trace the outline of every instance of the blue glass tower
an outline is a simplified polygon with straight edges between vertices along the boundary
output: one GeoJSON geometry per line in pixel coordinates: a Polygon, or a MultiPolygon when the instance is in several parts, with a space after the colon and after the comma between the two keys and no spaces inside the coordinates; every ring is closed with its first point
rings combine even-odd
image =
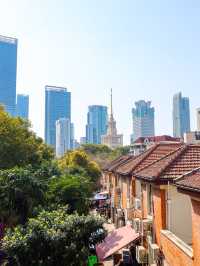
{"type": "Polygon", "coordinates": [[[87,121],[86,130],[86,141],[87,143],[96,144],[100,144],[101,142],[101,136],[106,134],[107,128],[107,119],[108,121],[107,106],[93,105],[88,107],[87,121]]]}
{"type": "Polygon", "coordinates": [[[46,86],[45,89],[45,142],[50,145],[52,145],[55,149],[56,143],[56,121],[62,118],[68,118],[71,122],[71,93],[67,91],[67,89],[62,87],[48,86],[46,86]]]}
{"type": "Polygon", "coordinates": [[[140,100],[140,101],[135,102],[135,108],[132,108],[133,131],[133,133],[131,137],[131,142],[134,142],[137,138],[142,137],[147,137],[154,136],[155,134],[154,115],[155,110],[154,107],[151,107],[151,103],[150,101],[146,102],[144,100],[140,100]]]}
{"type": "Polygon", "coordinates": [[[183,137],[184,133],[190,132],[190,113],[189,98],[187,97],[182,97],[182,95],[180,91],[179,93],[175,94],[173,98],[173,133],[174,137],[183,137]]]}
{"type": "Polygon", "coordinates": [[[19,94],[18,93],[17,98],[16,115],[22,118],[27,119],[28,119],[29,115],[29,96],[27,95],[19,94]]]}
{"type": "Polygon", "coordinates": [[[17,39],[12,38],[8,37],[0,36],[0,104],[2,104],[7,112],[11,115],[15,116],[16,98],[16,86],[17,64],[17,39]]]}

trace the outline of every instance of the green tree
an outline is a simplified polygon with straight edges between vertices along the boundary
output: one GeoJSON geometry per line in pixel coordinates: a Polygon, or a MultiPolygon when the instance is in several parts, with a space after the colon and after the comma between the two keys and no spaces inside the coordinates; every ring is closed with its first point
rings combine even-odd
{"type": "Polygon", "coordinates": [[[73,175],[64,175],[64,176],[52,178],[50,182],[49,183],[49,188],[47,192],[48,202],[55,204],[68,205],[69,211],[71,213],[75,211],[76,211],[80,214],[84,214],[88,213],[89,209],[89,199],[92,195],[91,190],[91,185],[90,183],[85,177],[76,175],[72,176],[73,175]]]}
{"type": "Polygon", "coordinates": [[[90,247],[102,241],[105,236],[105,231],[103,228],[103,221],[101,217],[87,216],[78,216],[78,214],[69,215],[63,207],[57,210],[50,212],[44,211],[40,213],[38,217],[29,220],[25,228],[20,226],[8,231],[2,242],[2,248],[6,253],[10,257],[13,259],[12,264],[14,266],[57,266],[55,265],[64,266],[82,266],[88,256],[90,247]]]}
{"type": "Polygon", "coordinates": [[[76,174],[82,174],[86,176],[84,177],[88,177],[89,181],[93,182],[95,184],[98,180],[101,174],[100,168],[99,167],[97,163],[93,161],[91,161],[85,152],[81,150],[76,150],[74,151],[70,151],[64,155],[64,157],[60,159],[58,163],[60,167],[65,173],[76,174]]]}
{"type": "Polygon", "coordinates": [[[0,173],[0,220],[8,226],[14,226],[19,223],[24,224],[27,220],[28,217],[32,215],[33,209],[40,204],[44,203],[45,199],[45,192],[47,187],[35,178],[32,173],[28,170],[20,168],[15,168],[8,170],[1,170],[0,173]]]}
{"type": "Polygon", "coordinates": [[[29,164],[36,166],[40,164],[46,160],[51,160],[53,157],[53,153],[52,149],[43,143],[42,139],[36,136],[30,128],[29,122],[18,117],[16,118],[9,116],[3,109],[0,105],[0,168],[5,169],[12,168],[16,166],[25,166],[29,164]]]}

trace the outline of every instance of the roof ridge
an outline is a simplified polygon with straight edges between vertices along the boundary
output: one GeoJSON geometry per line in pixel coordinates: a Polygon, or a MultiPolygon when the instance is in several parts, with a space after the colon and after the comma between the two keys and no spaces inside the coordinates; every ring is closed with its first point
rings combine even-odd
{"type": "MultiPolygon", "coordinates": [[[[147,154],[141,159],[144,160],[145,160],[149,154],[151,154],[160,144],[161,143],[157,143],[154,145],[146,151],[138,156],[138,157],[142,157],[142,155],[144,155],[145,152],[147,154]]],[[[134,166],[131,170],[130,172],[134,171],[134,170],[141,162],[141,160],[139,160],[139,162],[134,165],[134,166]]]]}
{"type": "MultiPolygon", "coordinates": [[[[165,166],[160,169],[157,174],[156,178],[171,165],[171,163],[175,162],[179,156],[183,154],[186,150],[188,146],[186,145],[184,145],[182,146],[172,153],[172,154],[175,153],[175,159],[174,157],[169,160],[169,162],[167,162],[165,166]]],[[[163,158],[167,158],[165,157],[167,156],[163,157],[163,158]]]]}
{"type": "MultiPolygon", "coordinates": [[[[137,159],[146,153],[146,156],[142,159],[145,159],[148,154],[156,148],[159,144],[155,143],[157,144],[154,145],[144,152],[136,156],[132,156],[134,157],[129,159],[131,160],[132,159],[136,160],[134,159],[137,159]]],[[[139,161],[133,168],[133,169],[132,169],[128,172],[132,172],[134,168],[138,166],[137,165],[142,161],[140,159],[139,161]]],[[[126,161],[122,163],[119,167],[124,166],[125,164],[129,162],[129,160],[126,160],[126,161]]],[[[124,174],[121,172],[119,172],[119,174],[124,174]]]]}
{"type": "Polygon", "coordinates": [[[175,184],[178,180],[179,181],[185,177],[195,173],[200,170],[200,167],[198,167],[186,173],[181,176],[174,179],[175,184]]]}
{"type": "MultiPolygon", "coordinates": [[[[177,152],[181,149],[183,149],[183,146],[181,146],[176,149],[177,150],[171,151],[167,154],[153,162],[148,165],[147,165],[135,172],[136,173],[141,171],[145,169],[158,162],[171,155],[176,152],[177,152]]],[[[160,171],[157,173],[160,174],[160,171]]],[[[168,166],[167,164],[166,168],[168,166]]],[[[171,161],[170,159],[170,161],[169,164],[171,161]]]]}

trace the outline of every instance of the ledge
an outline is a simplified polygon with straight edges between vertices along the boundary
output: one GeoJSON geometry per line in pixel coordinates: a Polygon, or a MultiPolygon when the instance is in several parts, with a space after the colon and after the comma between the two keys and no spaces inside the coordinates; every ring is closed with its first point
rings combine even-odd
{"type": "Polygon", "coordinates": [[[182,240],[176,236],[176,235],[171,232],[167,230],[161,230],[161,235],[165,236],[167,238],[172,242],[181,250],[189,257],[192,259],[193,259],[193,249],[182,240]]]}

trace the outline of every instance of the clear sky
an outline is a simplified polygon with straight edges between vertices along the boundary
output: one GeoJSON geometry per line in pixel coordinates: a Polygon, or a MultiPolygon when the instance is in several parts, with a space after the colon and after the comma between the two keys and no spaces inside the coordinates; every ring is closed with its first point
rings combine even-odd
{"type": "Polygon", "coordinates": [[[196,129],[195,110],[200,104],[200,1],[196,0],[76,0],[0,0],[0,34],[10,36],[17,37],[19,41],[18,52],[18,74],[17,91],[30,94],[30,117],[34,130],[43,137],[44,125],[44,85],[66,86],[72,93],[72,119],[75,124],[76,138],[85,135],[85,129],[87,106],[93,104],[109,105],[109,88],[113,88],[114,113],[119,133],[125,133],[125,143],[129,143],[129,136],[132,130],[131,119],[131,109],[136,101],[140,99],[151,100],[156,110],[155,115],[156,134],[172,134],[172,98],[174,93],[182,90],[183,96],[190,96],[191,118],[192,129],[196,129]]]}

